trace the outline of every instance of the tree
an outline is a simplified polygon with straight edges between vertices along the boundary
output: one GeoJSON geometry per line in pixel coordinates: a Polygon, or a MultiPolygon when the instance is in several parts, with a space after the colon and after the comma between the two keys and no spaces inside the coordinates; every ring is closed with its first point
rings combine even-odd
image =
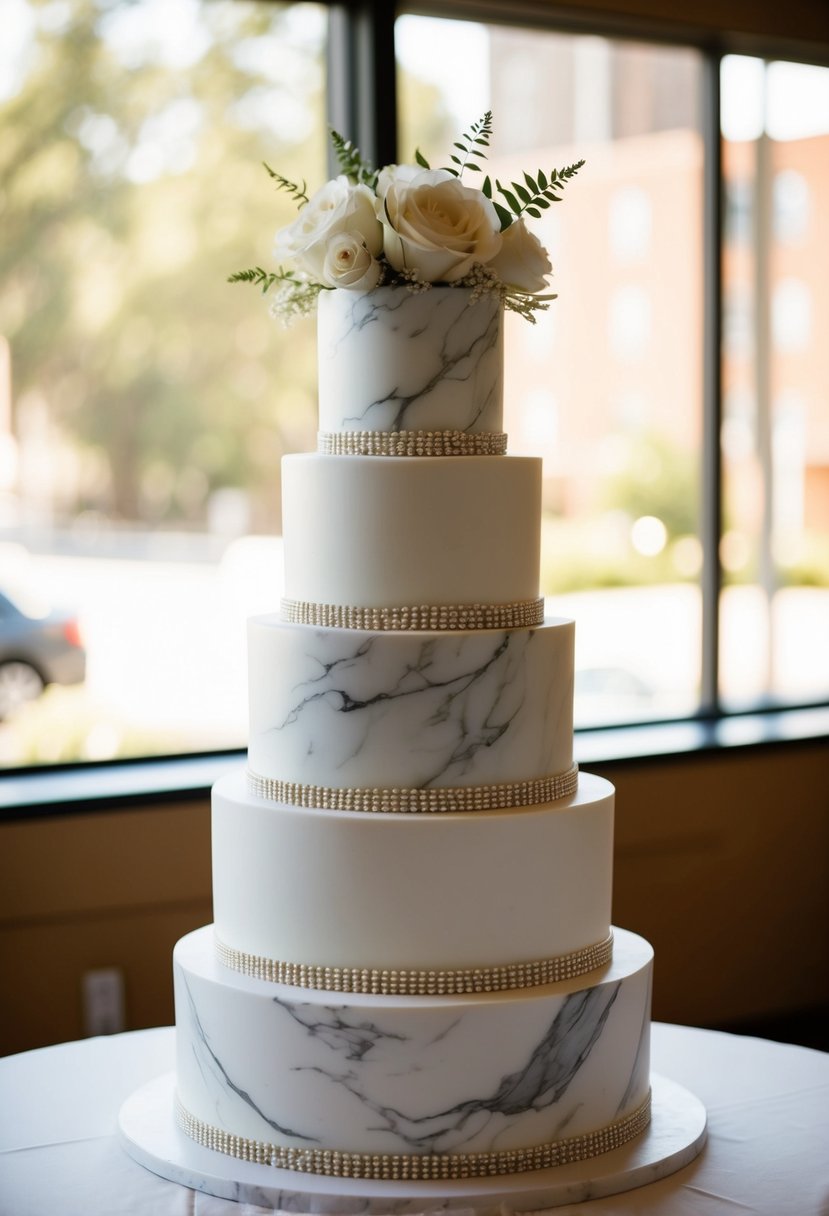
{"type": "Polygon", "coordinates": [[[55,6],[29,3],[36,22],[21,86],[0,108],[0,159],[4,241],[0,250],[0,330],[11,342],[15,408],[18,416],[36,393],[78,460],[94,458],[106,473],[67,505],[69,512],[96,506],[119,518],[152,522],[203,517],[211,489],[244,484],[263,503],[262,526],[277,523],[278,456],[298,443],[308,447],[314,424],[313,332],[307,325],[288,335],[268,317],[262,297],[225,283],[228,273],[257,259],[268,261],[273,231],[293,216],[293,206],[270,186],[260,162],[278,163],[289,176],[323,175],[325,162],[321,57],[316,37],[297,29],[297,6],[219,4],[200,7],[197,26],[173,44],[150,25],[150,5],[72,0],[62,25],[54,23],[55,6]],[[190,47],[188,63],[170,61],[190,47]]]}

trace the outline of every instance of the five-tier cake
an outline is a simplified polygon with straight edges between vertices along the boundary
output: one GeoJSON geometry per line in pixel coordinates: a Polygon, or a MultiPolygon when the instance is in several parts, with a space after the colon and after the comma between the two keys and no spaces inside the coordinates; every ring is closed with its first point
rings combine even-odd
{"type": "Polygon", "coordinates": [[[545,616],[539,589],[541,460],[507,454],[502,424],[502,308],[497,294],[444,286],[417,292],[401,287],[320,293],[320,450],[283,460],[285,596],[279,612],[249,622],[250,734],[247,770],[220,780],[213,794],[214,925],[192,933],[176,946],[177,1120],[190,1138],[223,1154],[315,1175],[414,1180],[507,1175],[590,1159],[635,1138],[648,1125],[652,950],[639,936],[611,928],[613,786],[577,770],[573,758],[573,623],[545,616]]]}

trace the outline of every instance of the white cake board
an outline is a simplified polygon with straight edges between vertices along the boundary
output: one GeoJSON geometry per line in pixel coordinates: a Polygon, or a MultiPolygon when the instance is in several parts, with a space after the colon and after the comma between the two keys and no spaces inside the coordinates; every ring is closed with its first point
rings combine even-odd
{"type": "Polygon", "coordinates": [[[466,1208],[486,1216],[502,1216],[502,1204],[514,1212],[550,1208],[624,1192],[663,1178],[691,1162],[701,1150],[706,1138],[706,1112],[700,1100],[678,1084],[657,1074],[652,1077],[652,1120],[647,1130],[632,1143],[584,1162],[549,1169],[501,1177],[428,1182],[396,1182],[357,1180],[309,1175],[239,1160],[197,1145],[177,1126],[174,1116],[175,1074],[169,1073],[141,1087],[124,1103],[119,1116],[120,1137],[126,1150],[139,1164],[168,1180],[218,1197],[298,1213],[365,1213],[402,1214],[466,1208]]]}

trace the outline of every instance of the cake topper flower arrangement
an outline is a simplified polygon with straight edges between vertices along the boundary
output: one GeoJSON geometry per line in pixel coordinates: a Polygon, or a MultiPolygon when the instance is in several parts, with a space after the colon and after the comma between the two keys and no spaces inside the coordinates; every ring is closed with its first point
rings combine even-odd
{"type": "Polygon", "coordinates": [[[584,164],[583,160],[561,170],[523,174],[523,181],[504,184],[485,175],[480,188],[464,184],[463,173],[481,172],[492,130],[492,116],[489,111],[454,144],[448,167],[433,169],[418,150],[413,165],[389,165],[377,171],[367,164],[353,144],[332,130],[332,144],[341,173],[309,198],[304,181],[300,187],[264,165],[275,185],[293,196],[301,210],[296,220],[276,234],[275,255],[283,264],[273,273],[257,267],[231,275],[229,282],[253,282],[265,292],[276,288],[271,312],[286,319],[311,312],[322,289],[366,291],[382,286],[402,286],[418,292],[435,285],[471,287],[473,300],[482,292],[497,291],[506,307],[535,322],[535,311],[545,310],[556,296],[547,290],[552,268],[545,248],[525,224],[525,217],[539,218],[542,211],[561,199],[561,191],[584,164]]]}

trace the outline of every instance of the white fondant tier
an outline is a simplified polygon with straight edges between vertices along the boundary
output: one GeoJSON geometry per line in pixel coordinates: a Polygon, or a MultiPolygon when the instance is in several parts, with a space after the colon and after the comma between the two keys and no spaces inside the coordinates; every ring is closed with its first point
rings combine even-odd
{"type": "Polygon", "coordinates": [[[288,624],[273,614],[249,620],[249,766],[260,777],[327,787],[380,787],[433,788],[531,780],[565,772],[572,764],[574,622],[552,618],[535,629],[428,632],[363,631],[288,624]]]}
{"type": "Polygon", "coordinates": [[[613,963],[583,979],[518,992],[411,1000],[395,997],[351,995],[344,999],[258,980],[227,970],[215,958],[211,926],[180,939],[174,952],[178,1098],[189,1115],[224,1133],[288,1147],[382,1154],[470,1153],[519,1149],[593,1132],[633,1113],[646,1099],[649,1086],[649,1033],[652,952],[645,940],[618,930],[613,963]]]}
{"type": "Polygon", "coordinates": [[[286,456],[282,462],[285,595],[292,600],[377,607],[512,602],[536,599],[539,583],[541,461],[535,457],[467,456],[426,459],[418,457],[332,456],[315,453],[286,456]]]}
{"type": "Polygon", "coordinates": [[[318,317],[319,415],[321,432],[455,430],[467,432],[500,431],[502,426],[503,369],[502,309],[496,293],[486,293],[472,304],[470,289],[438,287],[420,293],[398,288],[381,288],[368,293],[341,290],[320,292],[318,317]]]}
{"type": "Polygon", "coordinates": [[[459,814],[373,814],[303,808],[267,802],[248,792],[242,772],[222,777],[213,790],[213,894],[216,934],[225,946],[264,958],[320,966],[431,970],[493,966],[553,958],[605,940],[610,928],[614,796],[612,784],[601,778],[581,773],[577,794],[540,807],[459,814]]]}

